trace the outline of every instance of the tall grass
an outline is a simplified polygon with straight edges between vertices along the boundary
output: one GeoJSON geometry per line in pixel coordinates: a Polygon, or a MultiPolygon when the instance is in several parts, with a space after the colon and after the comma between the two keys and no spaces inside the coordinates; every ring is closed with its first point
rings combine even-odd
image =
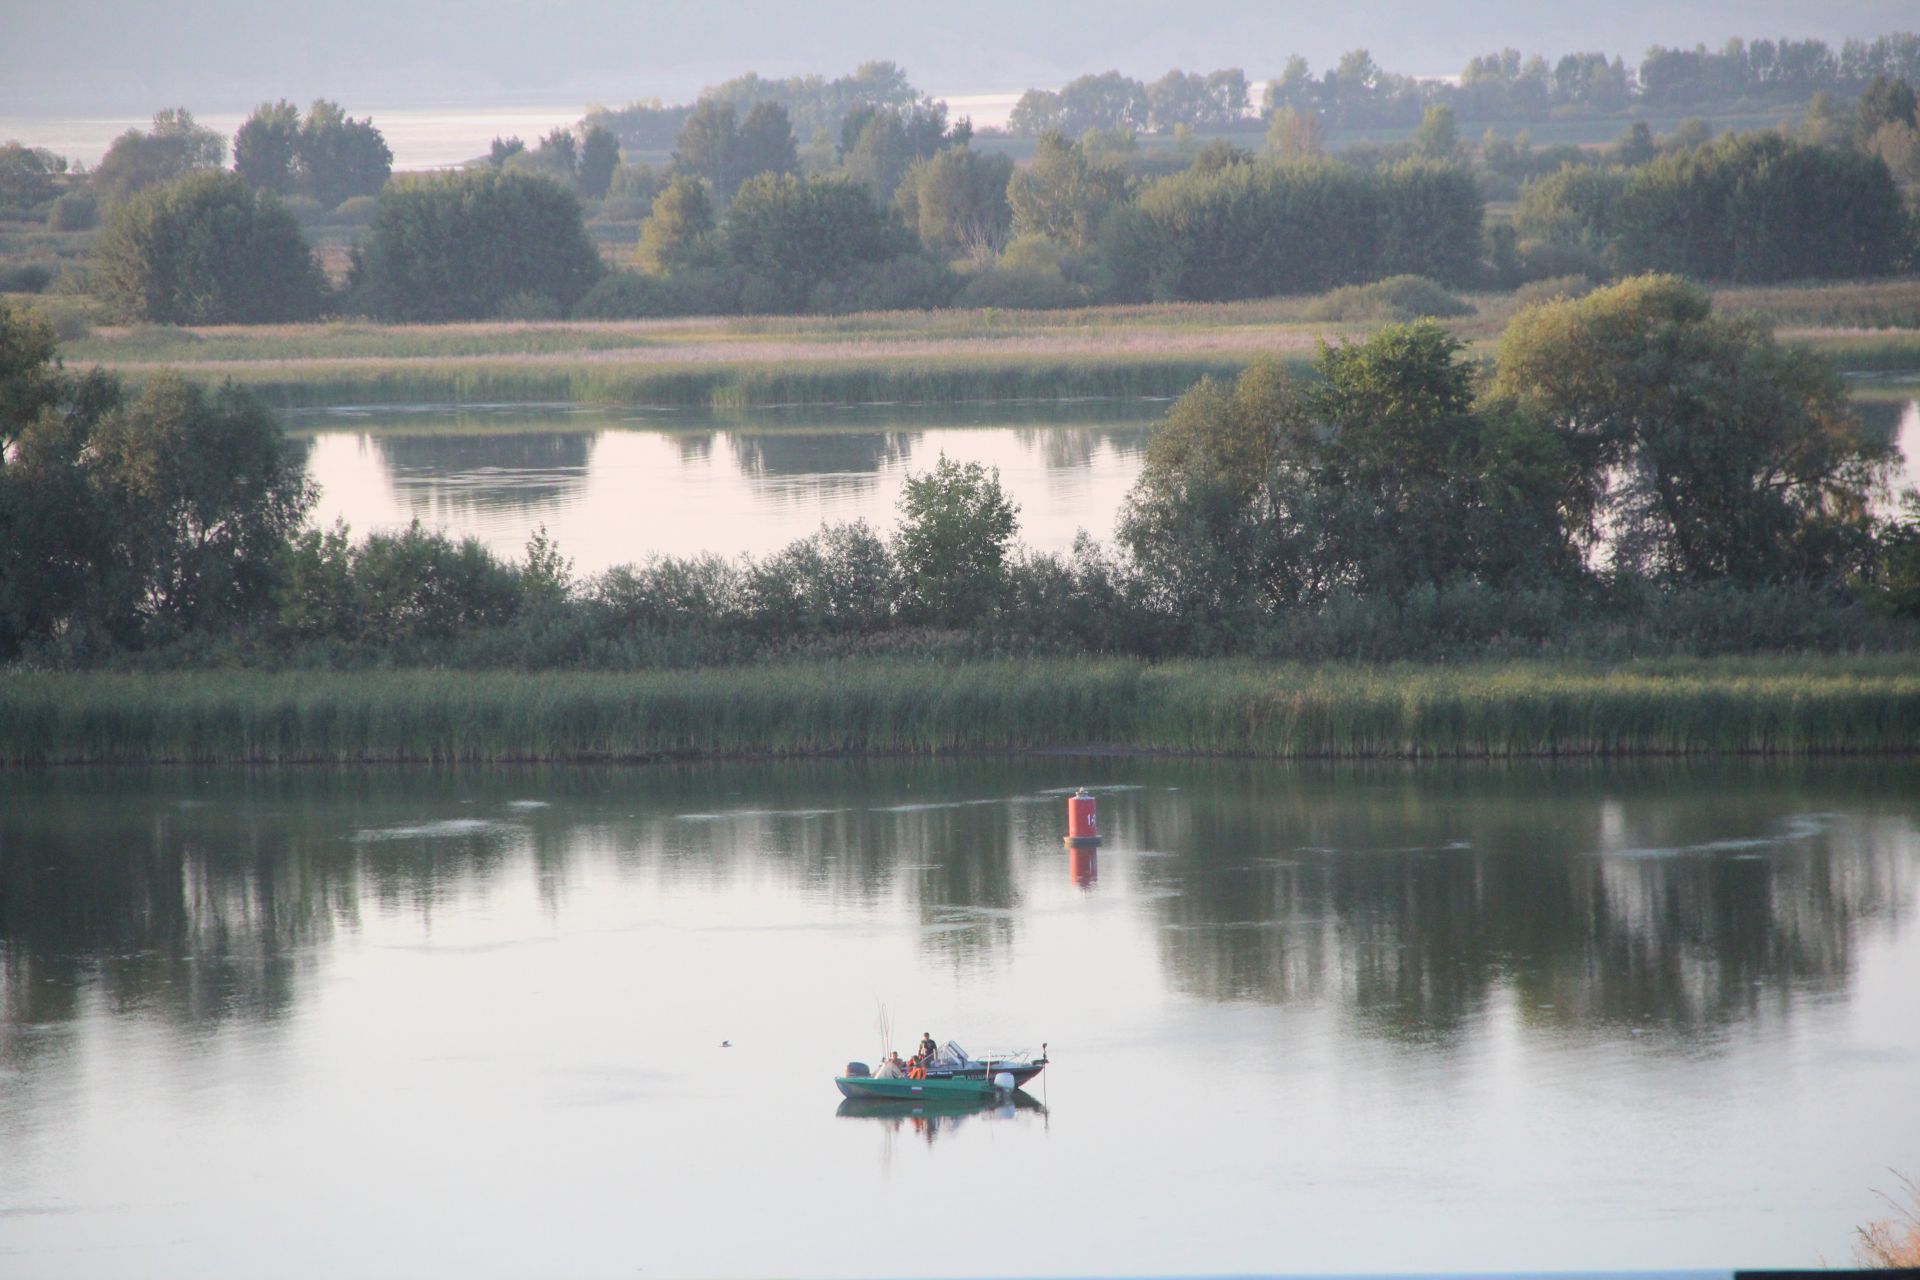
{"type": "Polygon", "coordinates": [[[562,402],[719,409],[782,405],[899,402],[946,404],[986,400],[1151,397],[1176,397],[1208,374],[1233,376],[1247,361],[1236,357],[1159,358],[1126,356],[889,358],[860,360],[688,363],[684,364],[518,363],[510,359],[458,363],[255,365],[222,368],[215,374],[186,373],[233,380],[279,408],[310,408],[344,404],[562,402]]]}
{"type": "Polygon", "coordinates": [[[1920,659],[1906,658],[1685,662],[1618,668],[1520,663],[1453,669],[1099,661],[995,661],[955,665],[869,661],[636,674],[399,672],[335,673],[14,674],[0,679],[0,763],[482,761],[997,751],[1105,745],[1141,750],[1281,757],[1579,756],[1644,753],[1910,751],[1920,749],[1920,659]]]}
{"type": "Polygon", "coordinates": [[[774,339],[783,347],[843,345],[849,341],[896,344],[968,342],[1001,348],[1044,337],[1240,334],[1256,346],[1266,330],[1283,330],[1312,320],[1313,299],[1301,297],[1218,303],[1175,303],[1103,306],[1053,311],[1013,311],[989,308],[856,313],[845,315],[774,315],[614,321],[486,321],[434,324],[388,324],[351,320],[256,326],[137,326],[104,328],[64,352],[74,362],[136,363],[447,358],[663,351],[670,356],[676,348],[737,348],[752,354],[774,339]]]}
{"type": "MultiPolygon", "coordinates": [[[[207,381],[234,379],[280,407],[389,402],[573,401],[702,408],[898,400],[941,403],[994,399],[1179,394],[1205,373],[1234,374],[1261,353],[1309,361],[1318,340],[1362,336],[1380,322],[1347,315],[1341,297],[1264,299],[1232,303],[1113,306],[1054,312],[976,310],[635,321],[386,325],[355,322],[270,326],[100,328],[69,343],[64,354],[74,364],[101,362],[135,381],[166,365],[207,381]]],[[[1790,287],[1721,289],[1713,296],[1720,310],[1762,317],[1780,326],[1783,340],[1823,352],[1848,371],[1920,372],[1920,279],[1790,287]]],[[[1525,301],[1521,295],[1479,294],[1457,301],[1470,311],[1447,322],[1476,356],[1492,356],[1500,330],[1525,301]]]]}
{"type": "Polygon", "coordinates": [[[1861,333],[1797,329],[1783,329],[1779,335],[1783,343],[1805,347],[1825,356],[1843,371],[1897,373],[1920,371],[1920,331],[1886,331],[1861,333]]]}
{"type": "Polygon", "coordinates": [[[1716,312],[1751,315],[1776,325],[1827,328],[1920,329],[1920,278],[1903,277],[1895,279],[1805,283],[1788,285],[1724,287],[1711,291],[1716,312]]]}

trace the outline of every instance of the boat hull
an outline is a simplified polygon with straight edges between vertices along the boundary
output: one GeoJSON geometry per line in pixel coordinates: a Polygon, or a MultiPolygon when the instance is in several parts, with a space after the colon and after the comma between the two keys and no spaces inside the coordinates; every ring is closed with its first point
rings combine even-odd
{"type": "Polygon", "coordinates": [[[869,1077],[835,1077],[835,1084],[845,1098],[903,1101],[953,1100],[958,1101],[991,1100],[1009,1092],[984,1079],[920,1079],[869,1077]]]}
{"type": "Polygon", "coordinates": [[[1041,1072],[1047,1064],[1045,1058],[1032,1062],[995,1064],[964,1068],[948,1072],[935,1068],[929,1071],[928,1076],[930,1080],[962,1079],[967,1080],[986,1080],[1003,1073],[1013,1076],[1016,1087],[1023,1087],[1041,1072]]]}

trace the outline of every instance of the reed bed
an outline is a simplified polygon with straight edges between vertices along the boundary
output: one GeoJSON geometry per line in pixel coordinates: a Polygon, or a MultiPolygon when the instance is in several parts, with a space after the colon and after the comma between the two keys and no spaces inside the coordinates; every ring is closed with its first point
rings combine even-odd
{"type": "Polygon", "coordinates": [[[1920,329],[1920,277],[1902,277],[1893,279],[1820,282],[1785,285],[1724,287],[1712,291],[1714,307],[1719,312],[1754,316],[1779,326],[1823,328],[1920,329]]]}
{"type": "Polygon", "coordinates": [[[102,326],[64,350],[74,362],[152,362],[328,360],[586,353],[721,344],[755,348],[774,338],[783,344],[936,343],[958,340],[993,345],[1047,337],[1111,335],[1124,340],[1156,335],[1191,338],[1212,333],[1235,333],[1247,344],[1257,343],[1264,329],[1310,339],[1329,325],[1308,323],[1314,298],[1291,297],[1220,303],[1177,303],[1101,306],[1053,311],[954,309],[821,315],[690,317],[619,321],[488,321],[427,324],[389,324],[356,320],[270,325],[172,326],[102,326]]]}
{"type": "Polygon", "coordinates": [[[1920,370],[1920,330],[1831,330],[1783,329],[1778,334],[1783,343],[1805,347],[1825,356],[1844,372],[1906,373],[1920,370]]]}
{"type": "MultiPolygon", "coordinates": [[[[1180,394],[1203,374],[1234,375],[1256,356],[1276,354],[1305,364],[1319,341],[1365,336],[1377,324],[1312,322],[1312,298],[1281,298],[1228,303],[1096,307],[1057,312],[947,311],[604,322],[494,322],[435,325],[383,325],[357,322],[243,327],[99,329],[67,347],[73,364],[100,363],[135,381],[164,366],[207,381],[232,379],[285,409],[351,403],[552,401],[709,408],[900,401],[947,403],[993,399],[1180,394]]],[[[1715,305],[1778,323],[1782,340],[1826,354],[1848,372],[1920,372],[1920,279],[1830,285],[1720,290],[1715,305]]],[[[1474,313],[1447,321],[1475,357],[1492,357],[1500,330],[1518,307],[1512,295],[1467,296],[1474,313]]]]}
{"type": "Polygon", "coordinates": [[[1178,396],[1205,375],[1234,376],[1248,363],[1244,356],[1159,357],[1121,354],[1049,357],[1005,356],[632,364],[582,362],[529,364],[508,360],[453,363],[275,365],[267,363],[222,369],[219,376],[251,389],[272,405],[288,409],[356,404],[459,403],[572,403],[716,409],[776,406],[898,402],[950,404],[974,401],[1178,396]]]}
{"type": "Polygon", "coordinates": [[[1192,662],[1152,666],[1126,661],[994,661],[955,665],[870,661],[620,674],[503,672],[12,674],[0,679],[0,763],[10,766],[89,763],[499,762],[853,754],[929,754],[1091,748],[1284,758],[1599,756],[1630,754],[1908,752],[1920,749],[1920,658],[1670,662],[1612,669],[1533,663],[1447,669],[1192,662]]]}

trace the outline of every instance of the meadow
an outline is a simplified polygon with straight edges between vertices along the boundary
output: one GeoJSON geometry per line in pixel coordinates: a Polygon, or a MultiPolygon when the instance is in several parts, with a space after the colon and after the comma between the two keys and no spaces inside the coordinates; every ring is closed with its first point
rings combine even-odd
{"type": "Polygon", "coordinates": [[[1861,657],[1678,659],[1624,665],[1524,662],[1444,666],[1274,665],[1245,662],[998,661],[946,664],[867,660],[634,673],[316,672],[24,673],[0,676],[0,764],[478,762],[1094,750],[1295,758],[1584,757],[1629,754],[1911,752],[1920,748],[1920,654],[1861,657]]]}
{"type": "MultiPolygon", "coordinates": [[[[713,408],[890,401],[933,403],[1034,398],[1174,396],[1206,374],[1233,374],[1260,355],[1277,355],[1305,366],[1320,344],[1362,337],[1396,316],[1389,308],[1328,321],[1325,299],[1298,297],[1232,302],[1107,306],[1054,311],[955,310],[822,316],[719,317],[612,322],[544,321],[395,326],[344,320],[298,325],[185,327],[84,325],[63,347],[71,366],[102,365],[134,381],[165,366],[209,382],[232,379],[283,409],[349,403],[550,401],[713,408]]],[[[1718,289],[1712,294],[1719,311],[1753,316],[1777,327],[1783,340],[1826,353],[1848,372],[1920,372],[1920,278],[1876,282],[1718,289]]],[[[1445,321],[1476,355],[1489,356],[1509,319],[1542,289],[1461,296],[1468,312],[1445,321]]]]}

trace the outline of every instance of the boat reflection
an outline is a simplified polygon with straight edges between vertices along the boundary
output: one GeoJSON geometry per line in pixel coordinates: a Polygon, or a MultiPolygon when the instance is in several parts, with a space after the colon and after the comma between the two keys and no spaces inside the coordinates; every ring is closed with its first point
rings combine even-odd
{"type": "Polygon", "coordinates": [[[910,1130],[931,1144],[941,1133],[950,1133],[969,1120],[979,1118],[990,1121],[1011,1120],[1025,1113],[1026,1118],[1045,1117],[1048,1113],[1044,1103],[1025,1091],[1016,1089],[1004,1098],[978,1100],[966,1099],[916,1100],[871,1099],[843,1099],[836,1111],[838,1117],[876,1120],[883,1123],[892,1134],[910,1130]]]}

